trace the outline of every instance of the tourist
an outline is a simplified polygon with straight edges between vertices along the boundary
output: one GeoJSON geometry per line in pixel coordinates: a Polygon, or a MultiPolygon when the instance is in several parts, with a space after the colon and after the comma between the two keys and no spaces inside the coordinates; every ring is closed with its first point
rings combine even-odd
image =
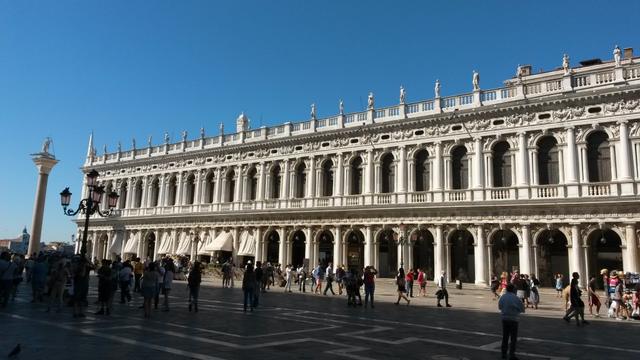
{"type": "Polygon", "coordinates": [[[140,291],[143,297],[143,301],[144,315],[145,318],[150,318],[151,314],[151,304],[153,299],[157,296],[158,290],[159,273],[157,271],[157,264],[154,262],[150,262],[148,266],[143,272],[141,279],[141,286],[140,291]]]}
{"type": "Polygon", "coordinates": [[[266,276],[263,282],[263,292],[267,292],[265,291],[269,289],[271,285],[275,285],[274,270],[273,265],[269,262],[267,262],[266,271],[266,276]]]}
{"type": "Polygon", "coordinates": [[[141,291],[140,286],[140,280],[143,274],[144,270],[145,267],[143,263],[141,262],[139,257],[137,257],[134,262],[133,264],[134,282],[134,292],[139,292],[141,291]]]}
{"type": "Polygon", "coordinates": [[[156,261],[155,264],[155,270],[157,274],[157,281],[156,290],[154,298],[154,309],[158,309],[159,300],[161,292],[163,295],[164,293],[164,278],[165,270],[164,266],[161,265],[161,262],[156,261]]]}
{"type": "Polygon", "coordinates": [[[174,277],[175,270],[175,266],[172,259],[169,259],[164,267],[165,271],[163,277],[163,296],[164,294],[163,311],[169,311],[169,295],[171,290],[174,277]]]}
{"type": "Polygon", "coordinates": [[[591,316],[600,317],[599,311],[600,313],[601,304],[600,299],[596,292],[596,280],[595,276],[591,276],[588,284],[589,310],[591,316]],[[594,305],[596,308],[596,314],[593,313],[593,309],[594,305]]]}
{"type": "Polygon", "coordinates": [[[524,276],[524,274],[517,276],[516,278],[512,280],[512,284],[515,286],[516,292],[517,297],[523,302],[523,305],[525,303],[526,293],[526,284],[524,276]]]}
{"type": "Polygon", "coordinates": [[[255,272],[254,272],[252,264],[248,264],[244,273],[242,285],[242,289],[244,293],[244,312],[248,311],[247,310],[247,306],[248,304],[252,312],[254,307],[253,304],[253,293],[256,281],[255,272]]]}
{"type": "Polygon", "coordinates": [[[362,306],[362,300],[360,290],[363,284],[363,277],[359,274],[358,270],[354,267],[353,274],[354,272],[354,277],[356,282],[356,286],[354,296],[358,299],[357,304],[358,306],[362,306]]]}
{"type": "Polygon", "coordinates": [[[11,301],[15,301],[19,284],[23,281],[24,263],[23,258],[18,254],[14,254],[12,260],[15,265],[14,277],[13,279],[11,291],[11,301]]]}
{"type": "Polygon", "coordinates": [[[84,308],[87,304],[87,299],[89,284],[89,277],[92,266],[86,258],[82,256],[77,256],[74,260],[72,267],[73,279],[73,317],[75,318],[79,317],[84,319],[84,308]]]}
{"type": "Polygon", "coordinates": [[[255,308],[259,305],[260,291],[263,282],[264,272],[263,270],[261,261],[256,261],[256,267],[254,271],[255,273],[256,279],[256,283],[254,289],[254,293],[253,304],[255,308]]]}
{"type": "Polygon", "coordinates": [[[509,351],[509,359],[517,359],[515,355],[516,349],[518,330],[518,318],[520,313],[524,313],[525,309],[523,303],[515,294],[516,290],[514,284],[508,284],[504,295],[499,298],[498,307],[501,312],[502,326],[503,334],[501,348],[502,358],[506,360],[507,354],[507,347],[509,351]]]}
{"type": "Polygon", "coordinates": [[[230,287],[231,277],[231,266],[228,260],[224,262],[221,269],[222,273],[222,282],[223,288],[228,288],[230,287]]]}
{"type": "Polygon", "coordinates": [[[563,281],[563,275],[561,274],[557,274],[555,278],[555,287],[558,299],[562,297],[562,292],[564,288],[563,281]]]}
{"type": "Polygon", "coordinates": [[[341,265],[336,268],[335,274],[336,282],[338,285],[338,294],[342,296],[344,288],[343,281],[346,273],[344,269],[344,265],[341,265]]]}
{"type": "Polygon", "coordinates": [[[500,288],[500,282],[497,276],[496,275],[492,275],[491,277],[490,286],[491,291],[494,296],[491,300],[495,300],[500,297],[498,291],[500,288]]]}
{"type": "Polygon", "coordinates": [[[111,265],[110,261],[105,259],[102,262],[101,266],[98,270],[98,300],[100,308],[95,314],[98,315],[103,315],[106,311],[106,315],[110,315],[110,307],[109,301],[111,296],[112,290],[112,272],[111,265]]]}
{"type": "Polygon", "coordinates": [[[357,276],[357,271],[353,266],[346,274],[343,280],[344,281],[347,293],[347,305],[355,307],[359,304],[356,300],[356,293],[360,291],[358,291],[357,276]]]}
{"type": "MultiPolygon", "coordinates": [[[[447,282],[446,275],[445,271],[441,271],[441,275],[438,281],[437,285],[438,287],[438,291],[436,292],[437,302],[437,307],[442,307],[441,302],[441,301],[444,297],[445,301],[446,307],[452,307],[449,303],[449,297],[447,289],[447,282]]],[[[506,288],[505,286],[505,290],[506,292],[506,288]]]]}
{"type": "Polygon", "coordinates": [[[0,307],[4,308],[7,306],[11,291],[13,285],[14,273],[16,269],[16,265],[10,260],[10,256],[9,252],[5,251],[0,255],[0,307]]]}
{"type": "Polygon", "coordinates": [[[121,294],[120,300],[120,304],[124,304],[130,302],[132,299],[130,292],[130,286],[133,275],[133,267],[128,259],[123,264],[122,268],[119,273],[119,282],[121,294]]]}
{"type": "Polygon", "coordinates": [[[509,278],[508,273],[503,271],[501,274],[500,281],[500,290],[499,295],[502,296],[506,291],[506,287],[509,282],[509,278]]]}
{"type": "MultiPolygon", "coordinates": [[[[42,302],[46,283],[48,271],[48,267],[46,262],[44,256],[40,255],[36,260],[33,268],[32,275],[32,303],[38,302],[42,302]]],[[[13,277],[13,273],[11,276],[13,277]]]]}
{"type": "Polygon", "coordinates": [[[414,270],[410,269],[407,273],[405,277],[406,290],[405,292],[410,296],[408,297],[413,297],[413,292],[414,274],[414,270]]]}
{"type": "Polygon", "coordinates": [[[315,271],[314,278],[315,276],[316,282],[316,286],[314,292],[314,293],[319,294],[322,289],[322,281],[323,281],[325,277],[324,271],[321,266],[322,265],[318,264],[314,271],[315,271]]]}
{"type": "Polygon", "coordinates": [[[195,261],[188,275],[189,302],[188,309],[190,313],[193,307],[195,312],[198,312],[198,299],[202,277],[202,270],[200,261],[195,261]]]}
{"type": "Polygon", "coordinates": [[[417,281],[419,286],[419,295],[417,296],[421,296],[426,297],[426,288],[427,282],[426,275],[423,269],[419,269],[417,277],[417,281]]]}
{"type": "Polygon", "coordinates": [[[31,277],[33,268],[35,264],[35,263],[34,259],[36,258],[36,254],[35,253],[25,261],[25,267],[27,280],[27,284],[31,282],[31,277]]]}
{"type": "Polygon", "coordinates": [[[294,280],[294,273],[292,267],[290,264],[286,266],[285,271],[285,282],[286,280],[284,291],[287,292],[291,293],[292,292],[291,287],[294,280]]]}
{"type": "Polygon", "coordinates": [[[565,321],[570,322],[571,317],[575,316],[576,320],[576,325],[580,326],[580,318],[583,325],[590,324],[584,320],[584,302],[580,298],[581,294],[581,290],[579,288],[579,275],[576,271],[572,275],[572,279],[570,285],[570,300],[571,306],[563,318],[565,321]]]}
{"type": "Polygon", "coordinates": [[[328,264],[325,271],[326,277],[326,286],[324,290],[324,295],[327,295],[327,291],[330,290],[332,294],[332,295],[336,295],[333,289],[333,282],[335,279],[335,275],[333,270],[332,263],[328,263],[328,264]]]}
{"type": "Polygon", "coordinates": [[[300,265],[297,270],[298,279],[299,291],[300,292],[306,292],[306,283],[307,273],[306,268],[302,265],[300,265]]]}
{"type": "Polygon", "coordinates": [[[538,306],[540,298],[539,290],[540,282],[533,273],[532,275],[531,273],[531,285],[530,292],[529,301],[535,309],[538,309],[538,306]]]}
{"type": "Polygon", "coordinates": [[[612,292],[609,286],[609,273],[608,269],[604,268],[606,269],[601,269],[600,274],[602,277],[605,300],[604,304],[607,309],[610,307],[611,303],[611,294],[612,292]]]}
{"type": "Polygon", "coordinates": [[[396,277],[397,292],[398,296],[397,301],[393,304],[398,305],[400,300],[400,299],[404,299],[407,303],[408,306],[410,303],[410,301],[405,294],[406,290],[406,280],[404,270],[403,268],[399,268],[398,273],[396,277]]]}
{"type": "Polygon", "coordinates": [[[374,267],[370,266],[366,266],[364,271],[363,280],[365,292],[365,299],[364,304],[366,308],[368,303],[370,303],[371,308],[374,308],[374,303],[375,281],[375,276],[377,275],[377,271],[374,267]]]}

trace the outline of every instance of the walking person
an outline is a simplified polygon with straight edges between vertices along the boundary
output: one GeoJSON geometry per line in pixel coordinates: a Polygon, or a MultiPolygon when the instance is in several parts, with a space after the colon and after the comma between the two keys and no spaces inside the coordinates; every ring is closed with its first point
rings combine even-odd
{"type": "Polygon", "coordinates": [[[140,284],[140,280],[144,272],[144,264],[141,262],[139,257],[137,257],[134,262],[133,264],[134,282],[134,292],[139,292],[141,291],[140,284]]]}
{"type": "Polygon", "coordinates": [[[169,311],[169,296],[172,286],[175,271],[175,267],[173,261],[174,260],[169,259],[165,266],[165,270],[162,283],[163,283],[163,292],[164,296],[163,309],[162,311],[169,311]]]}
{"type": "Polygon", "coordinates": [[[161,262],[156,261],[155,264],[155,270],[157,274],[157,279],[156,290],[154,298],[154,309],[158,309],[159,300],[160,298],[160,294],[164,294],[164,279],[165,269],[161,262]]]}
{"type": "Polygon", "coordinates": [[[98,301],[100,308],[94,315],[102,315],[106,313],[106,315],[110,315],[110,311],[109,300],[111,296],[112,288],[112,272],[110,260],[105,259],[98,270],[98,301]]]}
{"type": "Polygon", "coordinates": [[[576,325],[580,326],[580,318],[583,325],[590,323],[584,320],[584,302],[580,298],[581,294],[581,290],[579,288],[579,275],[576,271],[572,275],[572,279],[570,285],[569,298],[571,306],[570,307],[563,318],[565,321],[570,322],[571,317],[575,316],[576,320],[576,325]]]}
{"type": "Polygon", "coordinates": [[[292,292],[291,288],[294,277],[293,271],[291,265],[287,265],[285,269],[285,282],[286,280],[284,292],[288,292],[290,293],[292,292]]]}
{"type": "Polygon", "coordinates": [[[13,284],[14,274],[16,267],[15,263],[11,261],[10,255],[8,251],[4,251],[0,256],[0,307],[4,308],[7,306],[13,284]]]}
{"type": "Polygon", "coordinates": [[[591,276],[588,284],[589,310],[591,316],[598,317],[600,316],[599,311],[600,313],[601,304],[600,299],[596,292],[596,280],[595,276],[591,276]],[[594,305],[596,308],[596,312],[594,315],[593,310],[594,305]]]}
{"type": "Polygon", "coordinates": [[[43,256],[42,255],[37,258],[33,268],[32,275],[32,295],[33,297],[31,302],[33,303],[42,301],[46,283],[48,271],[48,267],[43,256]]]}
{"type": "Polygon", "coordinates": [[[133,268],[130,262],[128,260],[123,263],[123,266],[119,273],[119,282],[121,294],[120,300],[120,304],[130,303],[132,299],[130,292],[130,288],[131,280],[133,276],[133,268]]]}
{"type": "Polygon", "coordinates": [[[322,268],[320,264],[318,264],[315,270],[316,274],[315,273],[316,282],[316,286],[314,292],[315,293],[319,294],[322,290],[322,283],[325,277],[324,270],[322,268]]]}
{"type": "Polygon", "coordinates": [[[73,305],[74,309],[73,314],[74,319],[78,317],[83,318],[85,317],[84,308],[88,305],[87,300],[89,284],[89,276],[92,266],[86,258],[81,256],[77,257],[72,268],[73,276],[73,305]]]}
{"type": "Polygon", "coordinates": [[[407,273],[405,277],[406,291],[409,297],[413,297],[413,293],[414,275],[414,270],[410,269],[407,273]]]}
{"type": "Polygon", "coordinates": [[[532,275],[531,273],[531,285],[529,301],[535,309],[538,309],[538,305],[540,300],[540,296],[539,291],[540,282],[533,273],[532,275]]]}
{"type": "Polygon", "coordinates": [[[247,309],[248,304],[252,312],[254,307],[253,304],[253,293],[256,281],[255,273],[252,264],[248,264],[245,271],[242,284],[242,288],[244,295],[244,313],[247,309]]]}
{"type": "Polygon", "coordinates": [[[496,275],[492,275],[491,277],[490,286],[491,291],[494,296],[491,300],[495,300],[499,298],[500,296],[498,292],[498,291],[500,288],[500,281],[496,275]]]}
{"type": "Polygon", "coordinates": [[[14,276],[12,284],[11,293],[11,301],[15,301],[19,284],[23,281],[24,261],[20,254],[14,254],[12,261],[15,265],[14,276]]]}
{"type": "Polygon", "coordinates": [[[159,274],[157,271],[157,265],[155,262],[151,262],[146,269],[145,269],[141,278],[141,286],[140,291],[143,297],[143,301],[144,315],[145,318],[150,318],[151,314],[151,305],[153,300],[156,296],[158,292],[158,285],[159,274]]]}
{"type": "Polygon", "coordinates": [[[327,291],[330,290],[333,296],[334,295],[335,295],[332,284],[335,279],[335,275],[333,270],[332,263],[328,263],[328,264],[325,271],[326,277],[326,286],[324,290],[324,295],[327,295],[327,291]]]}
{"type": "Polygon", "coordinates": [[[198,312],[198,299],[202,277],[202,270],[200,261],[195,261],[188,275],[189,302],[188,309],[191,313],[193,307],[195,312],[198,312]]]}
{"type": "Polygon", "coordinates": [[[253,301],[253,306],[258,308],[260,295],[260,290],[262,285],[264,274],[261,261],[256,261],[256,266],[254,272],[255,272],[256,280],[256,284],[254,288],[253,301]]]}
{"type": "Polygon", "coordinates": [[[417,296],[421,296],[426,297],[426,286],[427,282],[426,279],[426,275],[423,269],[419,269],[418,273],[417,280],[419,287],[419,295],[417,296]]]}
{"type": "Polygon", "coordinates": [[[438,281],[438,291],[436,292],[437,302],[437,307],[442,307],[441,302],[441,301],[444,297],[445,301],[446,307],[452,307],[449,303],[449,298],[447,288],[447,282],[446,275],[445,271],[442,271],[440,277],[438,281]]]}
{"type": "Polygon", "coordinates": [[[342,295],[344,290],[344,286],[343,281],[346,273],[344,269],[344,265],[341,265],[336,268],[335,272],[335,276],[336,282],[338,285],[338,295],[342,295]]]}
{"type": "Polygon", "coordinates": [[[562,297],[562,292],[564,288],[563,281],[563,275],[561,274],[557,274],[555,280],[555,287],[558,299],[562,297]]]}
{"type": "Polygon", "coordinates": [[[375,277],[377,274],[377,270],[371,266],[367,266],[364,271],[363,280],[365,292],[365,299],[364,304],[366,308],[368,303],[370,303],[371,308],[374,308],[374,303],[375,281],[375,277]]]}
{"type": "Polygon", "coordinates": [[[396,302],[393,304],[398,305],[399,305],[399,303],[400,299],[404,299],[407,303],[408,306],[410,303],[410,301],[405,294],[406,290],[406,282],[404,270],[403,268],[399,268],[398,273],[396,277],[396,281],[398,297],[396,302]]]}
{"type": "Polygon", "coordinates": [[[502,338],[501,351],[503,360],[507,358],[507,348],[509,352],[509,359],[513,360],[517,359],[515,355],[518,332],[518,318],[520,313],[524,313],[525,309],[522,301],[515,294],[516,290],[514,284],[508,284],[505,294],[501,296],[498,302],[498,307],[501,313],[503,335],[502,338]]]}
{"type": "Polygon", "coordinates": [[[298,279],[299,291],[300,292],[306,292],[306,283],[307,273],[306,269],[304,265],[300,265],[297,270],[298,279]]]}

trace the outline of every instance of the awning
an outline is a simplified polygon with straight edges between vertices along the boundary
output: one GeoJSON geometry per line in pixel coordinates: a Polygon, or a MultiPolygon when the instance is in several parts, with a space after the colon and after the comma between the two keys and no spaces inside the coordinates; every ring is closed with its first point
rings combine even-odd
{"type": "Polygon", "coordinates": [[[208,252],[213,251],[233,251],[233,235],[229,232],[222,232],[207,246],[203,249],[208,252]]]}
{"type": "Polygon", "coordinates": [[[240,244],[237,255],[242,256],[255,256],[255,248],[256,250],[255,242],[255,238],[253,234],[245,230],[240,236],[240,244]]]}
{"type": "Polygon", "coordinates": [[[200,235],[201,240],[198,244],[198,254],[200,254],[207,251],[204,249],[211,243],[213,242],[215,233],[213,229],[212,229],[208,231],[203,231],[200,235]]]}
{"type": "Polygon", "coordinates": [[[162,237],[158,251],[158,254],[167,254],[171,252],[171,247],[172,239],[169,234],[165,232],[162,237]]]}
{"type": "Polygon", "coordinates": [[[127,254],[137,254],[138,248],[139,238],[138,234],[132,234],[130,238],[125,244],[124,253],[127,254]]]}
{"type": "Polygon", "coordinates": [[[114,254],[120,255],[122,250],[122,237],[121,233],[117,232],[116,231],[114,238],[109,247],[108,252],[114,254]]]}
{"type": "Polygon", "coordinates": [[[187,234],[186,232],[182,232],[180,238],[180,239],[176,253],[178,255],[189,255],[191,251],[191,240],[187,234]]]}

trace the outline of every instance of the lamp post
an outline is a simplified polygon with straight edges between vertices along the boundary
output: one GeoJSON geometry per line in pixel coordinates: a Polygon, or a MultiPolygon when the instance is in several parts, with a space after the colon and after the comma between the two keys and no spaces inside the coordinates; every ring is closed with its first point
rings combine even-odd
{"type": "Polygon", "coordinates": [[[117,203],[119,196],[115,191],[108,194],[108,210],[103,213],[99,208],[103,196],[105,192],[104,186],[97,186],[97,180],[99,173],[94,169],[87,174],[87,184],[89,191],[87,198],[81,200],[76,210],[68,209],[71,199],[72,194],[67,186],[60,194],[64,214],[68,216],[74,216],[80,213],[85,214],[85,222],[80,253],[83,258],[86,257],[89,220],[93,214],[97,214],[103,217],[107,217],[113,215],[113,211],[117,203]]]}
{"type": "Polygon", "coordinates": [[[197,230],[195,231],[197,232],[192,231],[191,230],[190,235],[192,242],[192,243],[195,248],[193,261],[195,261],[197,260],[198,252],[198,244],[200,240],[197,230]]]}

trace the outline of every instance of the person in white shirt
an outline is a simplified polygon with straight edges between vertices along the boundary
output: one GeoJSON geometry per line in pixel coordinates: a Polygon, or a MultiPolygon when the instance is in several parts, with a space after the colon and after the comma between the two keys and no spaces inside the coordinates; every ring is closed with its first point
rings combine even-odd
{"type": "Polygon", "coordinates": [[[285,287],[285,292],[292,292],[291,288],[294,276],[294,272],[291,265],[287,265],[285,269],[285,278],[286,282],[285,287]]]}
{"type": "Polygon", "coordinates": [[[445,271],[442,271],[437,283],[438,285],[438,290],[436,294],[437,296],[437,306],[442,308],[441,301],[444,297],[445,301],[446,307],[451,307],[451,306],[448,301],[449,298],[447,288],[447,282],[446,275],[445,271]]]}
{"type": "Polygon", "coordinates": [[[334,295],[335,295],[332,285],[335,278],[334,272],[333,270],[332,263],[328,263],[328,267],[327,265],[325,272],[326,276],[326,286],[324,291],[324,295],[327,295],[327,291],[330,290],[333,296],[334,295]]]}

